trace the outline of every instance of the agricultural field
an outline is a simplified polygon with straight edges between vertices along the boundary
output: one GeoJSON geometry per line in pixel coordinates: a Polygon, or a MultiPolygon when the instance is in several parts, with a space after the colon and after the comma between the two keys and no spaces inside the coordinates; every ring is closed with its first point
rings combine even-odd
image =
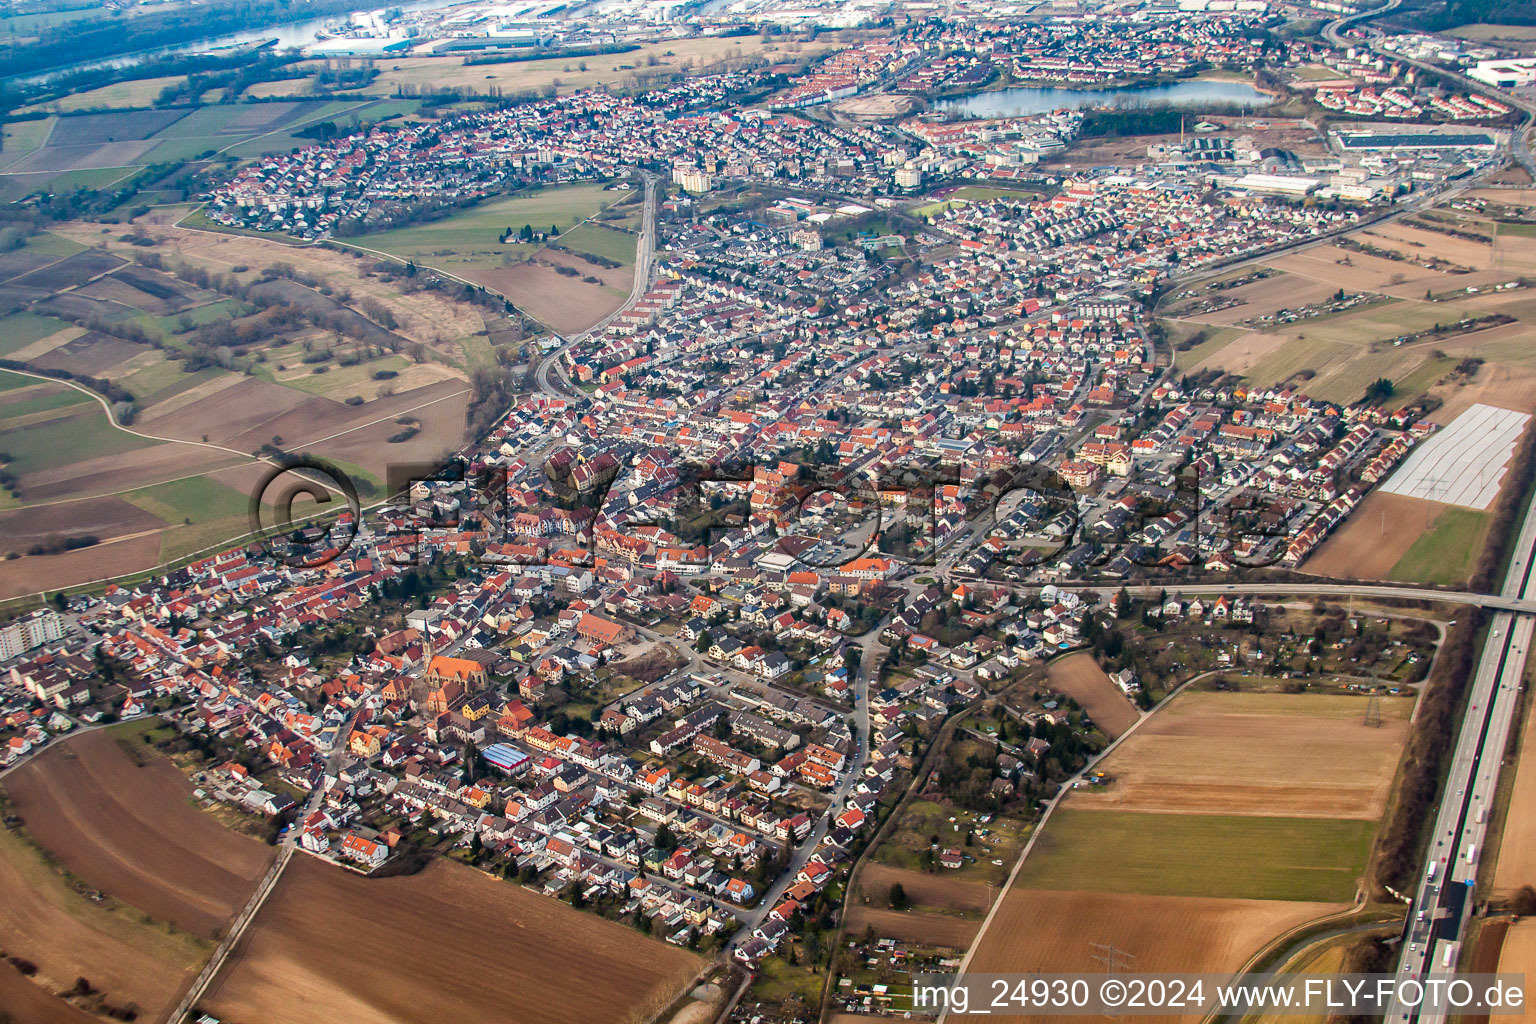
{"type": "Polygon", "coordinates": [[[311,141],[291,134],[305,125],[324,119],[346,126],[385,118],[414,110],[417,100],[333,101],[322,99],[270,103],[213,105],[192,109],[94,110],[99,107],[148,105],[142,91],[153,85],[156,95],[169,80],[147,80],[119,84],[57,100],[50,107],[67,113],[7,126],[4,150],[0,150],[0,200],[11,201],[40,190],[55,192],[102,188],[148,165],[174,163],[225,151],[240,158],[285,151],[311,141]],[[93,112],[67,114],[85,108],[93,112]]]}
{"type": "Polygon", "coordinates": [[[495,358],[488,332],[506,328],[507,318],[434,291],[404,288],[393,275],[374,274],[369,258],[154,223],[139,226],[136,246],[91,224],[69,223],[0,258],[0,288],[27,308],[4,318],[3,354],[41,374],[68,373],[106,380],[132,397],[131,423],[118,400],[113,410],[83,385],[8,372],[0,399],[0,442],[16,491],[0,495],[0,528],[21,558],[0,562],[0,599],[30,592],[43,577],[57,585],[93,581],[174,560],[247,533],[249,496],[260,475],[258,451],[268,445],[316,454],[356,468],[366,497],[381,486],[391,462],[428,462],[463,443],[469,370],[495,358]],[[58,550],[68,538],[95,538],[98,544],[79,550],[58,550]],[[405,418],[417,424],[416,434],[400,437],[405,418]]]}
{"type": "Polygon", "coordinates": [[[1521,55],[1529,55],[1536,51],[1536,27],[1527,25],[1468,24],[1446,30],[1444,34],[1463,39],[1495,45],[1502,49],[1511,50],[1521,55]]]}
{"type": "MultiPolygon", "coordinates": [[[[1110,944],[1133,957],[1137,972],[1233,972],[1268,939],[1339,908],[1336,904],[1271,900],[1198,898],[1153,894],[1130,895],[1092,891],[1063,891],[1017,888],[1007,894],[964,969],[974,972],[1103,971],[1092,958],[1098,951],[1090,943],[1110,944]]],[[[1024,1018],[992,1018],[1017,1022],[1024,1018]]],[[[1106,859],[1102,850],[1096,862],[1106,859]]]]}
{"type": "Polygon", "coordinates": [[[583,182],[522,193],[482,203],[438,221],[360,236],[349,243],[429,266],[483,286],[511,301],[518,310],[559,333],[578,333],[619,307],[630,292],[638,238],[627,231],[594,223],[592,217],[633,195],[635,191],[583,182]],[[516,240],[524,225],[539,233],[560,232],[549,244],[516,240]],[[622,264],[616,270],[582,258],[583,252],[622,264]]]}
{"type": "Polygon", "coordinates": [[[902,912],[875,905],[855,905],[848,908],[845,924],[848,934],[859,935],[871,928],[877,936],[907,943],[921,943],[959,950],[966,949],[975,941],[981,925],[981,916],[962,917],[917,911],[902,912]]]}
{"type": "Polygon", "coordinates": [[[1237,899],[1250,898],[1303,902],[1349,902],[1369,851],[1373,822],[1358,820],[1100,810],[1076,810],[1071,803],[1055,813],[1041,832],[1016,884],[1033,889],[1096,891],[1237,899]]]}
{"type": "Polygon", "coordinates": [[[849,904],[844,925],[847,934],[858,936],[871,927],[878,936],[964,950],[974,940],[983,918],[999,888],[985,881],[964,878],[954,871],[933,872],[894,867],[871,860],[860,871],[857,895],[849,904]],[[905,907],[891,904],[893,887],[899,884],[906,900],[905,907]]]}
{"type": "Polygon", "coordinates": [[[1508,798],[1509,809],[1504,818],[1496,869],[1493,880],[1493,890],[1496,895],[1507,895],[1525,885],[1536,886],[1536,816],[1526,810],[1536,804],[1536,715],[1527,711],[1521,736],[1519,758],[1513,786],[1508,798]]]}
{"type": "MultiPolygon", "coordinates": [[[[561,232],[569,231],[604,209],[632,194],[633,189],[612,189],[596,183],[579,183],[529,191],[482,202],[444,218],[417,225],[358,236],[349,242],[423,265],[461,274],[465,268],[485,268],[502,266],[505,258],[524,259],[542,247],[536,243],[518,242],[515,234],[526,225],[541,233],[555,227],[561,232]],[[508,229],[514,234],[504,243],[499,240],[508,229]]],[[[634,261],[634,241],[630,241],[629,261],[634,261]]]]}
{"type": "Polygon", "coordinates": [[[1416,539],[1388,575],[1393,580],[1452,586],[1463,584],[1468,580],[1486,540],[1488,524],[1488,512],[1448,506],[1440,511],[1424,534],[1416,539]]]}
{"type": "Polygon", "coordinates": [[[250,895],[272,858],[272,848],[226,829],[191,802],[191,786],[183,773],[165,758],[154,758],[141,766],[126,753],[113,730],[101,730],[75,736],[44,752],[7,777],[5,787],[28,835],[77,879],[184,932],[207,940],[216,939],[250,895]]]}
{"type": "Polygon", "coordinates": [[[70,989],[76,978],[85,977],[107,1003],[117,1006],[136,1006],[147,1019],[164,1019],[213,949],[211,944],[184,932],[173,932],[132,906],[106,895],[98,899],[89,887],[71,877],[20,831],[0,828],[0,949],[37,965],[38,975],[28,980],[7,964],[0,964],[0,1004],[21,1024],[74,1024],[101,1018],[75,1011],[54,993],[70,989]]]}
{"type": "Polygon", "coordinates": [[[560,247],[579,255],[594,255],[626,265],[631,265],[635,262],[638,240],[635,234],[628,231],[596,223],[588,223],[578,226],[562,235],[558,241],[560,247]]]}
{"type": "MultiPolygon", "coordinates": [[[[559,95],[603,85],[621,89],[632,86],[640,77],[675,74],[686,70],[694,74],[737,66],[799,62],[840,44],[828,33],[813,42],[765,42],[757,36],[705,37],[646,44],[631,52],[580,57],[561,57],[501,64],[467,65],[451,57],[404,58],[379,60],[380,73],[362,92],[380,97],[458,89],[472,95],[496,89],[507,95],[553,87],[559,95]]],[[[298,65],[302,69],[319,68],[319,63],[298,65]]]]}
{"type": "MultiPolygon", "coordinates": [[[[1532,963],[1536,961],[1536,918],[1521,918],[1510,924],[1503,938],[1497,970],[1501,972],[1523,972],[1529,975],[1532,963]]],[[[1536,1011],[1528,1000],[1522,1014],[1524,1020],[1529,1021],[1536,1017],[1536,1011]]],[[[1512,1014],[1501,1014],[1504,1020],[1519,1019],[1512,1014]]]]}
{"type": "Polygon", "coordinates": [[[318,1018],[364,1024],[411,1024],[422,1019],[451,1024],[513,1019],[530,1024],[585,1024],[590,1021],[642,1024],[676,999],[703,965],[701,957],[460,865],[436,860],[418,875],[370,880],[302,855],[294,859],[202,1002],[218,1018],[274,1024],[305,1024],[318,1018]],[[551,998],[529,1000],[530,992],[549,993],[551,998]]]}
{"type": "MultiPolygon", "coordinates": [[[[1323,576],[1372,580],[1401,578],[1394,575],[1411,550],[1422,547],[1433,527],[1450,508],[1442,504],[1404,495],[1388,494],[1373,488],[1349,518],[1324,541],[1306,562],[1306,571],[1323,576]]],[[[1449,577],[1452,567],[1433,566],[1436,576],[1449,577]]]]}
{"type": "MultiPolygon", "coordinates": [[[[1536,320],[1536,305],[1525,290],[1499,287],[1536,270],[1536,239],[1516,223],[1496,232],[1491,218],[1463,209],[1438,208],[1419,215],[1364,228],[1341,242],[1284,254],[1175,294],[1162,305],[1164,324],[1176,346],[1201,331],[1205,340],[1175,357],[1180,369],[1227,371],[1258,385],[1294,384],[1314,398],[1339,402],[1357,401],[1371,382],[1382,377],[1395,383],[1394,402],[1426,395],[1443,404],[1431,416],[1444,423],[1478,401],[1530,411],[1536,406],[1536,355],[1527,342],[1536,320]],[[1281,323],[1262,319],[1326,300],[1339,290],[1364,297],[1352,308],[1281,323]],[[1457,322],[1490,315],[1512,316],[1515,322],[1458,331],[1457,322]],[[1268,275],[1223,290],[1210,284],[1253,276],[1256,269],[1268,275]],[[1471,374],[1457,372],[1458,364],[1472,356],[1485,362],[1471,374]],[[1234,301],[1241,304],[1204,311],[1201,305],[1234,301]]],[[[1471,194],[1509,208],[1536,204],[1530,191],[1498,190],[1471,194]]]]}
{"type": "Polygon", "coordinates": [[[1363,724],[1364,698],[1346,695],[1198,690],[1181,693],[1101,763],[1109,783],[1073,790],[1042,826],[1010,892],[996,909],[964,968],[971,971],[1094,970],[1090,942],[1109,943],[1134,956],[1136,970],[1233,971],[1269,940],[1303,923],[1344,909],[1352,903],[1401,754],[1413,702],[1405,698],[1381,702],[1381,725],[1363,724]],[[1342,762],[1352,767],[1344,778],[1337,768],[1342,762]]]}
{"type": "Polygon", "coordinates": [[[272,848],[227,829],[192,803],[192,787],[183,772],[164,757],[131,757],[125,745],[135,742],[137,727],[118,726],[59,739],[40,755],[5,775],[2,798],[12,826],[0,830],[0,948],[37,966],[38,975],[27,981],[5,964],[0,982],[0,1005],[21,1021],[64,1022],[82,1019],[71,1008],[101,1013],[110,1008],[134,1010],[144,1019],[161,1019],[170,1011],[272,859],[272,848]],[[57,998],[83,976],[91,991],[57,998]]]}
{"type": "Polygon", "coordinates": [[[61,98],[21,108],[17,113],[28,113],[43,111],[54,113],[117,108],[141,108],[151,106],[164,89],[184,81],[183,75],[124,81],[92,89],[75,92],[61,98]]]}
{"type": "Polygon", "coordinates": [[[1116,739],[1138,720],[1141,714],[1110,680],[1091,654],[1077,653],[1050,662],[1046,668],[1048,682],[1051,688],[1070,697],[1080,705],[1103,733],[1111,739],[1116,739]]]}
{"type": "Polygon", "coordinates": [[[861,868],[856,891],[850,900],[843,925],[847,934],[857,936],[872,928],[878,936],[961,950],[968,948],[976,937],[984,916],[1006,881],[1009,869],[1027,837],[1027,828],[1013,817],[990,817],[985,823],[977,813],[927,799],[910,802],[901,812],[901,819],[861,868]],[[959,869],[940,868],[935,858],[939,848],[959,849],[964,859],[959,869]],[[893,886],[900,884],[907,905],[892,905],[893,886]]]}
{"type": "Polygon", "coordinates": [[[1362,724],[1367,698],[1347,695],[1193,691],[1184,693],[1154,715],[1101,766],[1112,777],[1110,784],[1075,790],[1064,806],[1070,809],[1129,809],[1191,815],[1219,814],[1373,820],[1384,812],[1402,745],[1406,742],[1412,698],[1381,698],[1381,726],[1362,724]],[[1348,762],[1352,770],[1340,774],[1336,766],[1348,762]]]}
{"type": "Polygon", "coordinates": [[[515,266],[469,271],[461,275],[506,297],[520,311],[559,334],[568,335],[584,331],[618,309],[627,297],[630,288],[627,281],[606,282],[614,279],[609,271],[567,253],[547,249],[515,266]]]}

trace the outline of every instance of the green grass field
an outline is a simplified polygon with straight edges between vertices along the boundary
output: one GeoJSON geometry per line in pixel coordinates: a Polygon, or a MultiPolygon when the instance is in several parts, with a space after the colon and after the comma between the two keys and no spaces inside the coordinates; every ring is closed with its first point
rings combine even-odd
{"type": "Polygon", "coordinates": [[[161,443],[146,440],[116,429],[109,424],[103,411],[94,403],[71,415],[9,431],[0,436],[0,446],[14,457],[9,469],[20,475],[107,455],[117,454],[161,443]]]}
{"type": "Polygon", "coordinates": [[[1169,340],[1175,347],[1174,360],[1179,368],[1193,368],[1247,333],[1243,328],[1210,326],[1206,327],[1185,321],[1161,320],[1161,324],[1167,332],[1169,340]],[[1186,350],[1178,351],[1177,345],[1203,331],[1207,334],[1206,340],[1186,350]]]}
{"type": "Polygon", "coordinates": [[[114,83],[106,86],[74,93],[46,103],[23,108],[22,112],[45,110],[65,112],[83,110],[106,109],[151,106],[164,88],[183,81],[184,76],[169,76],[114,83]]]}
{"type": "Polygon", "coordinates": [[[1012,189],[989,186],[962,186],[950,194],[954,197],[979,202],[985,202],[1001,198],[1010,199],[1015,199],[1022,202],[1039,198],[1039,194],[1030,190],[1012,189]]]}
{"type": "Polygon", "coordinates": [[[28,238],[25,248],[29,251],[60,257],[64,257],[84,251],[87,247],[62,236],[47,231],[28,238]]]}
{"type": "Polygon", "coordinates": [[[1353,898],[1357,878],[1363,873],[1375,825],[1371,821],[1187,814],[1057,810],[1041,832],[1035,848],[1020,873],[1017,884],[1027,888],[1098,891],[1200,897],[1346,902],[1353,898]]]}
{"type": "Polygon", "coordinates": [[[559,238],[557,244],[575,253],[594,254],[630,266],[635,262],[638,239],[635,234],[589,223],[577,226],[559,238]]]}
{"type": "Polygon", "coordinates": [[[0,356],[8,356],[17,351],[70,326],[62,320],[22,311],[0,318],[0,356]]]}
{"type": "Polygon", "coordinates": [[[237,490],[207,476],[199,476],[155,485],[124,493],[121,497],[170,524],[180,523],[188,517],[196,521],[247,515],[249,508],[249,497],[237,490]]]}
{"type": "Polygon", "coordinates": [[[1447,507],[1437,516],[1430,529],[1419,537],[1389,572],[1389,578],[1399,581],[1450,585],[1463,584],[1469,575],[1486,536],[1488,517],[1486,512],[1456,507],[1447,507]]]}
{"type": "Polygon", "coordinates": [[[0,392],[10,391],[34,385],[40,383],[33,378],[8,371],[0,370],[0,392]]]}
{"type": "MultiPolygon", "coordinates": [[[[44,385],[33,392],[29,392],[27,397],[15,396],[16,400],[0,404],[0,431],[8,431],[25,425],[56,417],[43,415],[91,401],[86,395],[72,389],[60,386],[44,385]]],[[[34,379],[19,377],[32,383],[41,383],[34,379]]]]}
{"type": "Polygon", "coordinates": [[[51,132],[56,118],[49,117],[36,120],[15,122],[5,125],[0,131],[4,141],[0,143],[0,168],[19,160],[39,148],[51,132]]]}
{"type": "Polygon", "coordinates": [[[199,476],[151,486],[124,493],[121,497],[166,522],[169,527],[162,536],[161,560],[174,560],[243,533],[249,528],[250,496],[209,476],[199,476]]]}
{"type": "MultiPolygon", "coordinates": [[[[563,232],[628,194],[590,182],[525,192],[484,202],[434,222],[360,236],[354,240],[356,244],[420,263],[440,264],[451,270],[454,264],[498,265],[505,254],[521,258],[531,254],[531,246],[498,242],[504,229],[512,228],[514,233],[526,225],[547,232],[552,225],[563,232]]],[[[631,242],[629,260],[634,261],[634,246],[631,242]]]]}
{"type": "MultiPolygon", "coordinates": [[[[1353,347],[1312,336],[1289,341],[1262,359],[1245,375],[1253,383],[1266,386],[1281,382],[1304,370],[1311,370],[1318,373],[1330,365],[1341,362],[1353,354],[1353,347]]],[[[1310,385],[1305,389],[1309,395],[1315,392],[1310,385]]]]}

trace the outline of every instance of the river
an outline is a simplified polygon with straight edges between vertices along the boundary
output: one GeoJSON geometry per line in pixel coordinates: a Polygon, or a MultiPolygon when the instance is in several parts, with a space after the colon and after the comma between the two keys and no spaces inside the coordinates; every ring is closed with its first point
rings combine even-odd
{"type": "MultiPolygon", "coordinates": [[[[20,77],[14,80],[27,85],[46,83],[67,74],[107,67],[128,67],[157,57],[206,51],[275,39],[277,49],[298,48],[314,43],[325,25],[346,20],[347,15],[339,13],[327,16],[245,30],[218,36],[205,37],[178,44],[80,63],[20,77]]],[[[388,5],[407,13],[433,10],[450,6],[464,0],[416,0],[412,2],[388,5]]],[[[358,7],[358,11],[376,10],[378,7],[358,7]]]]}
{"type": "Polygon", "coordinates": [[[1045,87],[1017,87],[978,93],[936,103],[937,109],[962,115],[983,118],[1037,114],[1062,109],[1081,109],[1093,107],[1192,106],[1227,104],[1254,107],[1268,104],[1272,98],[1249,84],[1235,81],[1191,79],[1169,84],[1146,86],[1125,86],[1096,89],[1068,89],[1045,87]]]}

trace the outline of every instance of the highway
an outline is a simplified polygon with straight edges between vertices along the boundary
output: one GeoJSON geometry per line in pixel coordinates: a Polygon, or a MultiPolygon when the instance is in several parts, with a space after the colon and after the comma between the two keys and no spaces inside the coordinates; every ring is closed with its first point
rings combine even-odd
{"type": "MultiPolygon", "coordinates": [[[[1503,611],[1494,615],[1467,701],[1467,707],[1435,822],[1428,863],[1410,908],[1407,943],[1400,952],[1399,980],[1451,975],[1473,902],[1479,854],[1483,849],[1510,732],[1517,714],[1523,678],[1536,619],[1503,611]]],[[[1502,590],[1503,597],[1529,598],[1533,592],[1533,569],[1536,565],[1536,504],[1534,500],[1525,516],[1502,590]]],[[[1444,1015],[1419,1011],[1394,1003],[1384,1018],[1389,1021],[1439,1024],[1444,1015]]]]}

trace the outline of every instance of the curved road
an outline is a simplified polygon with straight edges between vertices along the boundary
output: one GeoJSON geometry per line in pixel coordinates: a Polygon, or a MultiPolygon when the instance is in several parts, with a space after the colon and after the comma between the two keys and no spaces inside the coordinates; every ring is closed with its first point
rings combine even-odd
{"type": "Polygon", "coordinates": [[[619,307],[582,333],[570,339],[562,339],[558,345],[541,360],[535,372],[535,379],[539,390],[546,394],[581,401],[587,396],[569,379],[560,360],[561,356],[575,345],[600,333],[617,318],[632,308],[648,290],[655,249],[655,219],[658,178],[649,172],[641,171],[641,176],[645,193],[643,219],[637,242],[637,252],[631,292],[628,297],[619,307]],[[552,369],[561,381],[559,388],[551,383],[550,375],[552,369]]]}

